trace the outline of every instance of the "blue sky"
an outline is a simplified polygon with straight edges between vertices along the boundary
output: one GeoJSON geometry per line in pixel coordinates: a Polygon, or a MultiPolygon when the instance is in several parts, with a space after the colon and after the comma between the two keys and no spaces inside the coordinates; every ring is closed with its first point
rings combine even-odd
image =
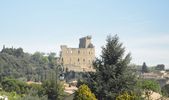
{"type": "Polygon", "coordinates": [[[36,51],[46,52],[55,52],[59,54],[61,44],[65,44],[71,47],[78,47],[78,38],[88,35],[92,35],[93,39],[93,43],[96,47],[96,55],[99,56],[101,49],[100,47],[104,45],[107,35],[112,34],[112,35],[116,34],[120,37],[120,41],[123,42],[126,48],[127,52],[131,52],[133,58],[132,62],[137,64],[141,64],[145,61],[149,65],[156,65],[162,63],[169,66],[169,0],[26,0],[1,0],[0,3],[0,50],[4,44],[8,47],[14,46],[15,47],[22,47],[24,51],[32,53],[36,51]]]}

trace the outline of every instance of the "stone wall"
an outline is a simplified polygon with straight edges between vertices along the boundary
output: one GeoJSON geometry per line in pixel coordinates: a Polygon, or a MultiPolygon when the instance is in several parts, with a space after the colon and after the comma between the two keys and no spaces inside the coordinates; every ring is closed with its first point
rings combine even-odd
{"type": "Polygon", "coordinates": [[[60,58],[62,65],[63,63],[64,68],[67,68],[68,70],[79,71],[89,71],[91,70],[92,72],[93,68],[93,62],[95,58],[95,50],[94,46],[90,43],[92,41],[87,39],[92,39],[88,37],[83,37],[85,38],[81,38],[80,41],[79,48],[69,48],[65,45],[62,45],[61,48],[61,60],[60,58]],[[85,43],[80,43],[82,42],[87,42],[85,43]]]}

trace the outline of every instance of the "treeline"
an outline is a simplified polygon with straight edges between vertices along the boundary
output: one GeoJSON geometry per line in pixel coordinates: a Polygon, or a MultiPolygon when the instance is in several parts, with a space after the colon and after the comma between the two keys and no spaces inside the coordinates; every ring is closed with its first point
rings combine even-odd
{"type": "Polygon", "coordinates": [[[62,100],[62,99],[66,94],[63,92],[64,88],[62,84],[58,79],[54,78],[55,77],[53,74],[51,78],[44,81],[40,84],[34,83],[28,84],[25,82],[21,81],[11,78],[5,78],[0,82],[0,86],[2,90],[0,90],[0,95],[3,96],[5,94],[9,99],[10,100],[62,100]]]}
{"type": "Polygon", "coordinates": [[[22,48],[16,48],[18,49],[12,48],[3,48],[1,52],[0,53],[0,81],[5,77],[9,77],[17,79],[24,81],[34,81],[38,82],[39,81],[43,81],[51,77],[51,73],[55,73],[56,75],[56,70],[58,70],[58,66],[59,67],[56,60],[57,60],[55,53],[51,53],[47,55],[43,54],[45,53],[36,52],[33,54],[25,53],[22,48]]]}

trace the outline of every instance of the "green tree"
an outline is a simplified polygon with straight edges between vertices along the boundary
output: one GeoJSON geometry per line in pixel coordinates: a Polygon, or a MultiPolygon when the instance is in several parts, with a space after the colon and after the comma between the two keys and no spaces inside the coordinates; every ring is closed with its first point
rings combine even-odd
{"type": "Polygon", "coordinates": [[[79,88],[75,93],[74,99],[72,100],[97,100],[95,96],[91,91],[89,87],[86,85],[84,84],[79,87],[79,88]]]}
{"type": "Polygon", "coordinates": [[[163,95],[169,97],[169,84],[166,84],[166,85],[162,87],[161,91],[163,95]]]}
{"type": "Polygon", "coordinates": [[[48,54],[48,58],[50,62],[51,61],[55,60],[56,53],[51,52],[51,53],[48,54]]]}
{"type": "Polygon", "coordinates": [[[138,80],[137,86],[141,88],[141,89],[148,90],[149,90],[160,93],[161,89],[159,83],[156,82],[158,81],[152,80],[140,80],[139,82],[138,80]]]}
{"type": "Polygon", "coordinates": [[[148,68],[145,62],[144,62],[142,66],[142,73],[147,73],[148,71],[149,73],[148,68]]]}
{"type": "Polygon", "coordinates": [[[149,100],[150,100],[150,97],[154,91],[155,92],[161,93],[161,88],[159,84],[154,80],[141,80],[137,82],[137,88],[138,86],[141,90],[142,88],[143,93],[144,91],[145,97],[146,98],[149,100]]]}
{"type": "Polygon", "coordinates": [[[129,53],[125,55],[125,49],[122,44],[122,43],[119,42],[119,38],[116,34],[115,36],[108,36],[106,41],[107,41],[106,45],[103,47],[102,48],[102,54],[100,58],[101,59],[96,59],[95,63],[94,61],[94,66],[96,70],[96,73],[90,74],[87,81],[88,85],[91,89],[96,95],[99,100],[111,100],[115,99],[118,94],[124,91],[126,91],[133,90],[135,83],[135,75],[132,71],[129,65],[130,63],[131,58],[129,53]]]}
{"type": "Polygon", "coordinates": [[[51,74],[50,78],[47,80],[43,82],[42,86],[45,90],[45,93],[48,97],[48,99],[53,100],[62,100],[64,93],[63,89],[64,90],[63,86],[59,80],[59,75],[57,71],[59,70],[56,70],[56,72],[51,72],[53,71],[50,72],[51,74]]]}
{"type": "Polygon", "coordinates": [[[22,48],[17,48],[19,49],[14,49],[15,51],[14,50],[14,55],[17,57],[23,57],[24,53],[22,48]]]}

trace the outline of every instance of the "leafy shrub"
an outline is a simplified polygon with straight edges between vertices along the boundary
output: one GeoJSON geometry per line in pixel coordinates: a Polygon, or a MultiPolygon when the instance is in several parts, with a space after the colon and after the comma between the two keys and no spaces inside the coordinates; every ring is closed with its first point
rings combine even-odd
{"type": "Polygon", "coordinates": [[[160,93],[161,91],[160,85],[154,80],[140,80],[142,81],[138,81],[137,86],[144,90],[152,91],[160,93]]]}
{"type": "Polygon", "coordinates": [[[43,96],[45,93],[45,89],[41,86],[43,85],[37,84],[30,84],[29,86],[29,90],[36,91],[38,92],[36,94],[39,96],[43,96]]]}
{"type": "Polygon", "coordinates": [[[28,85],[24,82],[20,81],[10,78],[6,78],[2,81],[1,85],[2,84],[3,91],[4,90],[7,92],[17,92],[18,94],[22,94],[26,93],[28,89],[28,85]]]}
{"type": "Polygon", "coordinates": [[[154,92],[156,92],[161,93],[161,89],[159,84],[154,80],[140,80],[142,81],[138,81],[137,86],[142,90],[144,94],[144,98],[148,98],[146,99],[150,100],[151,96],[153,93],[154,92]]]}
{"type": "Polygon", "coordinates": [[[0,91],[0,95],[4,95],[8,97],[8,100],[20,100],[21,98],[21,96],[17,94],[15,93],[17,92],[10,92],[0,91]]]}
{"type": "Polygon", "coordinates": [[[24,95],[21,99],[22,100],[48,100],[46,95],[40,96],[38,95],[38,91],[34,90],[30,90],[28,94],[24,95]]]}
{"type": "Polygon", "coordinates": [[[95,96],[91,91],[89,87],[86,85],[84,84],[79,87],[79,88],[75,93],[74,99],[72,100],[97,100],[95,96]]]}
{"type": "Polygon", "coordinates": [[[123,93],[117,96],[116,99],[117,100],[139,100],[139,95],[138,97],[135,93],[131,92],[123,92],[123,93]]]}

